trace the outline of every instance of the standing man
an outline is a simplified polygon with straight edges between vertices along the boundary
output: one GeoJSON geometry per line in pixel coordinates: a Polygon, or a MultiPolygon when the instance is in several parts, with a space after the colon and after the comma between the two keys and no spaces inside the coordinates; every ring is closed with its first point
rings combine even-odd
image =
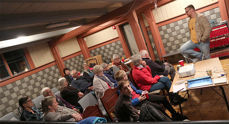
{"type": "Polygon", "coordinates": [[[188,24],[190,35],[191,40],[188,41],[180,47],[181,55],[182,53],[185,58],[187,58],[191,56],[195,58],[191,60],[194,62],[195,62],[199,61],[203,59],[209,59],[210,57],[209,38],[211,30],[210,24],[205,16],[204,16],[200,14],[196,13],[195,9],[193,5],[190,5],[185,8],[185,11],[188,17],[190,17],[188,24]],[[194,47],[195,49],[196,47],[200,49],[200,52],[194,51],[194,47]]]}

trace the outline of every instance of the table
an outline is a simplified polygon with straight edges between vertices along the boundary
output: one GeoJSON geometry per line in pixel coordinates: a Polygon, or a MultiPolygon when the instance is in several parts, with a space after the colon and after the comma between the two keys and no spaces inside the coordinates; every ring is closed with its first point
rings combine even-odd
{"type": "MultiPolygon", "coordinates": [[[[212,58],[210,59],[197,62],[194,64],[195,68],[195,75],[187,77],[181,78],[180,78],[178,73],[177,72],[173,81],[172,85],[170,89],[170,92],[173,92],[173,85],[175,85],[177,81],[178,82],[182,80],[185,82],[186,81],[191,79],[204,77],[208,76],[206,70],[212,70],[212,79],[216,78],[217,77],[221,74],[225,74],[225,73],[221,64],[219,58],[212,58]]],[[[229,112],[229,107],[228,102],[223,86],[229,84],[228,80],[225,80],[227,81],[219,84],[214,84],[198,87],[193,88],[189,89],[187,87],[187,82],[186,84],[186,88],[187,90],[203,88],[210,87],[216,87],[216,86],[220,87],[221,90],[223,95],[224,100],[228,110],[229,112]]],[[[180,106],[181,111],[182,113],[182,110],[180,106]]],[[[226,75],[225,76],[226,78],[226,75]]]]}

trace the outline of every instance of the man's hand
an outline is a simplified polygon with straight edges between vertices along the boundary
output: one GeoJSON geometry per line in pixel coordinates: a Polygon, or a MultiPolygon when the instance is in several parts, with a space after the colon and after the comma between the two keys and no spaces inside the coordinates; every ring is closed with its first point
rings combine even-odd
{"type": "Polygon", "coordinates": [[[90,90],[93,90],[93,86],[91,86],[87,88],[90,90]]]}
{"type": "Polygon", "coordinates": [[[145,68],[147,65],[145,61],[141,61],[141,63],[145,68]]]}
{"type": "Polygon", "coordinates": [[[165,65],[169,65],[169,63],[167,62],[162,63],[165,65]]]}
{"type": "Polygon", "coordinates": [[[78,113],[74,113],[73,115],[72,113],[72,117],[77,121],[78,121],[82,120],[82,116],[78,113]]]}
{"type": "Polygon", "coordinates": [[[148,92],[149,91],[146,90],[142,91],[142,95],[148,94],[148,92]]]}
{"type": "Polygon", "coordinates": [[[84,93],[80,92],[78,92],[78,97],[81,98],[84,96],[84,93]]]}
{"type": "Polygon", "coordinates": [[[138,98],[140,102],[146,99],[146,96],[144,95],[142,95],[139,97],[138,98]]]}

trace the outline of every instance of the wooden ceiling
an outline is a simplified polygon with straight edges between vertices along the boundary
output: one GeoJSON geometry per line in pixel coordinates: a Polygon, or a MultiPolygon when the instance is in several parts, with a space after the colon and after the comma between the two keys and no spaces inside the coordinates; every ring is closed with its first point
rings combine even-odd
{"type": "Polygon", "coordinates": [[[97,18],[123,6],[133,1],[134,0],[1,0],[0,3],[0,35],[0,41],[2,41],[15,38],[21,35],[25,36],[57,30],[72,27],[86,24],[96,19],[97,18]]]}

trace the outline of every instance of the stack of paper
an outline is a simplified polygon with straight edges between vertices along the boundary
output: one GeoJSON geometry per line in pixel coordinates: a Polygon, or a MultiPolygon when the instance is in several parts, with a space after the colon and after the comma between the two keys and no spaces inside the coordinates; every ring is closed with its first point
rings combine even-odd
{"type": "Polygon", "coordinates": [[[226,77],[222,77],[220,78],[216,78],[212,79],[214,84],[225,83],[227,82],[227,78],[226,77]]]}
{"type": "Polygon", "coordinates": [[[177,83],[173,85],[173,93],[176,93],[180,91],[185,91],[186,89],[186,87],[185,82],[181,82],[183,83],[177,83]]]}

